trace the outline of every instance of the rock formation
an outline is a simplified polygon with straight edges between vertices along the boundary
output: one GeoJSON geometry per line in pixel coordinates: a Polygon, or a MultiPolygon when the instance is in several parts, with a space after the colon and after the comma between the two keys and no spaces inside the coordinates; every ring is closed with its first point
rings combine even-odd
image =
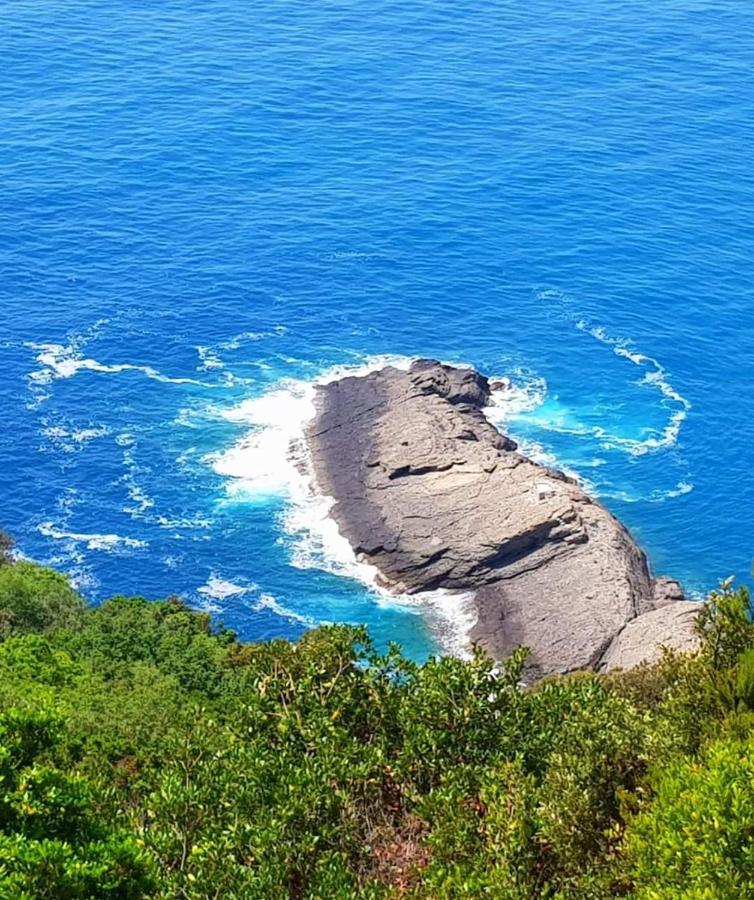
{"type": "Polygon", "coordinates": [[[418,592],[441,588],[475,593],[478,619],[470,637],[500,659],[521,644],[531,648],[530,677],[585,668],[605,668],[635,663],[658,652],[658,643],[676,639],[685,647],[692,639],[695,605],[683,601],[679,586],[666,578],[653,582],[645,556],[624,527],[571,479],[522,456],[513,441],[499,433],[483,414],[491,398],[488,380],[474,371],[419,359],[406,372],[390,366],[363,377],[347,377],[319,388],[308,437],[318,489],[335,499],[331,514],[358,556],[378,568],[382,584],[397,592],[418,592]]]}
{"type": "Polygon", "coordinates": [[[600,668],[604,670],[633,668],[643,662],[651,663],[659,660],[663,646],[680,651],[693,650],[697,642],[693,625],[700,605],[690,602],[676,601],[650,611],[629,621],[611,643],[601,661],[600,668]]]}

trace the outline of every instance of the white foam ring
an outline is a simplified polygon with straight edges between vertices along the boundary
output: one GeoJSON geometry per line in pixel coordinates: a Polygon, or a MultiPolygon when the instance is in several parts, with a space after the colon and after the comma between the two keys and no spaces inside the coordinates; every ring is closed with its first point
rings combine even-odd
{"type": "Polygon", "coordinates": [[[619,357],[644,370],[644,376],[638,384],[660,392],[662,405],[671,412],[666,425],[663,429],[647,429],[650,435],[642,439],[632,439],[610,434],[604,429],[597,426],[586,431],[598,438],[605,449],[622,449],[635,457],[671,448],[677,444],[682,426],[693,404],[671,384],[667,370],[654,358],[638,351],[630,340],[612,336],[601,326],[595,325],[577,313],[569,296],[559,290],[551,289],[538,292],[538,299],[553,305],[566,320],[570,322],[580,331],[587,334],[609,348],[619,357]]]}
{"type": "MultiPolygon", "coordinates": [[[[315,413],[314,401],[317,387],[348,376],[360,377],[389,365],[406,370],[412,362],[410,357],[377,356],[359,365],[333,367],[312,381],[285,379],[268,392],[221,413],[226,420],[250,426],[247,434],[229,450],[205,458],[217,473],[229,479],[228,493],[231,498],[253,501],[283,496],[287,502],[280,516],[280,522],[290,547],[293,566],[301,568],[315,568],[356,580],[366,586],[379,604],[422,614],[443,650],[456,655],[468,656],[468,633],[477,620],[473,594],[441,590],[412,594],[393,594],[374,583],[379,570],[357,557],[330,514],[334,500],[319,493],[315,486],[311,460],[304,436],[306,427],[315,413]]],[[[310,625],[323,624],[281,607],[268,594],[257,602],[286,618],[310,625]]]]}

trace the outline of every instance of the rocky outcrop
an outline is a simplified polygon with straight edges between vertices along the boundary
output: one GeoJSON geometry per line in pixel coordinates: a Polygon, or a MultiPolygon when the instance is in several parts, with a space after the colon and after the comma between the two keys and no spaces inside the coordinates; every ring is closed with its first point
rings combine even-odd
{"type": "MultiPolygon", "coordinates": [[[[531,649],[531,676],[604,666],[625,652],[612,645],[628,623],[654,610],[658,601],[677,602],[667,581],[653,583],[645,556],[622,525],[570,479],[519,454],[515,442],[499,433],[483,414],[491,396],[488,380],[476,372],[420,359],[407,372],[390,366],[363,377],[349,377],[320,387],[308,437],[318,489],[334,498],[332,515],[359,557],[377,567],[382,584],[397,592],[419,592],[440,588],[475,593],[479,619],[470,636],[500,659],[522,643],[531,649]]],[[[634,633],[652,640],[651,627],[634,633]]]]}
{"type": "Polygon", "coordinates": [[[599,670],[624,669],[632,668],[644,662],[651,663],[659,660],[663,646],[676,651],[689,651],[695,648],[697,641],[694,626],[699,605],[691,602],[676,601],[646,613],[627,623],[611,644],[600,663],[599,670]]]}

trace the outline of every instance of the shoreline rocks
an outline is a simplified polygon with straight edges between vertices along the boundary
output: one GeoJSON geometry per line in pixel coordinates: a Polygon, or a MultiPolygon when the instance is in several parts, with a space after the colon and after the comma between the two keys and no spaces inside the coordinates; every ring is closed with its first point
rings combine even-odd
{"type": "Polygon", "coordinates": [[[396,593],[442,589],[475,593],[478,619],[469,636],[500,660],[521,644],[530,647],[529,678],[586,668],[607,669],[659,653],[659,641],[668,642],[672,630],[683,648],[693,643],[693,621],[698,605],[683,600],[680,586],[668,579],[652,579],[646,557],[622,524],[564,473],[539,465],[517,452],[516,442],[498,432],[483,413],[492,392],[487,378],[472,370],[446,366],[432,360],[417,360],[407,372],[389,366],[365,376],[344,378],[318,388],[315,415],[306,432],[318,490],[334,499],[331,515],[359,558],[378,568],[381,583],[396,593]]]}

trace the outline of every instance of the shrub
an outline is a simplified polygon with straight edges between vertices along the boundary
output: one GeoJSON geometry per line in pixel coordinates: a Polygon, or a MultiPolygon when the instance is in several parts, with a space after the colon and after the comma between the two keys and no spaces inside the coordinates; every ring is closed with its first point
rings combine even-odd
{"type": "Polygon", "coordinates": [[[30,562],[23,561],[0,566],[0,639],[16,634],[31,632],[47,632],[57,629],[72,628],[80,625],[85,607],[83,600],[75,593],[64,576],[50,569],[42,567],[30,562]]]}
{"type": "Polygon", "coordinates": [[[653,780],[656,796],[652,804],[630,824],[627,843],[636,883],[636,897],[651,900],[676,897],[735,898],[754,896],[754,738],[750,737],[745,741],[722,740],[712,745],[699,760],[678,760],[659,768],[653,780]]]}

